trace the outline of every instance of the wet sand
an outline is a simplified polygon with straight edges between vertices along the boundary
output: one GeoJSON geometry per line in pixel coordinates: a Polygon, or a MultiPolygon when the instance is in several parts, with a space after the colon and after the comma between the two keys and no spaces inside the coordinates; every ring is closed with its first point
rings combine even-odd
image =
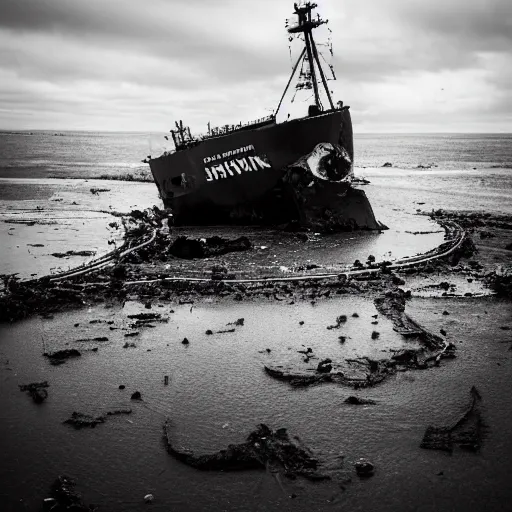
{"type": "MultiPolygon", "coordinates": [[[[445,266],[399,276],[413,293],[405,312],[429,331],[456,345],[456,359],[443,360],[437,368],[396,372],[379,385],[359,390],[331,383],[296,389],[265,374],[264,365],[284,361],[305,368],[304,355],[298,352],[310,346],[317,360],[362,357],[390,357],[391,351],[417,346],[393,330],[392,323],[375,309],[374,299],[382,290],[379,283],[357,282],[357,290],[324,296],[322,287],[276,294],[264,292],[238,300],[234,292],[225,296],[175,295],[164,301],[160,295],[140,297],[140,290],[130,291],[125,301],[94,302],[45,318],[38,316],[0,328],[0,373],[3,383],[0,404],[4,415],[0,435],[5,455],[0,502],[6,510],[36,510],[58,473],[75,477],[87,503],[96,503],[106,510],[141,510],[145,493],[155,494],[154,508],[167,510],[336,510],[342,507],[352,510],[501,510],[512,496],[507,478],[512,468],[510,438],[506,433],[512,416],[506,385],[511,376],[510,300],[489,296],[474,299],[463,294],[490,291],[478,276],[511,261],[504,247],[511,230],[493,227],[477,227],[472,235],[481,252],[460,261],[458,273],[445,266]],[[165,452],[162,427],[167,416],[172,420],[177,444],[198,453],[210,453],[243,440],[261,422],[299,436],[327,468],[332,480],[318,483],[283,478],[280,485],[271,471],[201,472],[182,464],[165,452]],[[479,453],[455,452],[452,456],[419,448],[427,425],[447,425],[464,411],[473,384],[481,392],[486,433],[479,453]],[[112,417],[94,429],[76,430],[62,423],[74,411],[95,415],[126,406],[133,409],[132,415],[112,417]],[[48,398],[39,406],[17,388],[19,384],[48,380],[48,398]],[[77,347],[83,355],[55,367],[42,353],[77,347]],[[369,458],[376,468],[373,478],[359,479],[352,464],[361,457],[369,458]],[[161,317],[148,325],[138,325],[130,315],[153,312],[161,317]],[[349,395],[375,400],[375,405],[354,406],[344,402],[349,395]],[[328,329],[341,314],[348,318],[338,329],[328,329]],[[456,285],[447,289],[426,286],[444,282],[456,285]],[[495,238],[481,238],[480,231],[492,229],[495,238]],[[139,403],[129,399],[137,389],[143,396],[139,403]],[[481,261],[483,269],[470,268],[471,260],[481,261]],[[228,325],[244,317],[244,325],[228,325]],[[379,339],[371,339],[374,330],[379,331],[379,339]]],[[[388,217],[376,216],[396,232],[367,236],[359,246],[334,242],[319,238],[301,253],[276,252],[259,263],[260,271],[281,273],[285,258],[303,264],[306,258],[328,269],[334,253],[342,255],[347,245],[352,252],[340,265],[374,254],[419,252],[410,240],[401,247],[388,241],[403,234],[434,246],[444,234],[409,235],[417,219],[438,231],[436,222],[413,214],[446,205],[437,202],[437,193],[419,202],[420,191],[411,191],[413,201],[391,200],[389,181],[366,189],[375,211],[389,212],[388,217]]],[[[239,260],[227,254],[221,261],[232,268],[239,260]]],[[[185,270],[192,274],[194,266],[187,262],[185,270]]],[[[499,204],[494,209],[500,211],[509,207],[499,204]]]]}

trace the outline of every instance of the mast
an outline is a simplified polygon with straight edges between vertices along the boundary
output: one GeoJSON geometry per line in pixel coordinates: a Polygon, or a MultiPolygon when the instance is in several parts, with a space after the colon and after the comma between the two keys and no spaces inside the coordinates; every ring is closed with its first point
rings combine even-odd
{"type": "MultiPolygon", "coordinates": [[[[292,79],[299,62],[303,57],[305,51],[307,55],[315,98],[315,104],[319,110],[323,110],[319,94],[315,65],[317,65],[321,80],[329,101],[331,109],[335,108],[327,85],[327,81],[320,62],[317,49],[312,34],[312,30],[323,24],[327,24],[328,20],[322,20],[318,15],[316,19],[312,19],[312,10],[316,8],[318,4],[307,1],[305,4],[300,6],[294,2],[295,13],[298,17],[298,24],[292,27],[288,28],[288,33],[293,34],[302,32],[304,35],[305,47],[295,66],[285,91],[286,92],[292,79]]],[[[280,106],[283,98],[282,97],[279,106],[280,106]]]]}

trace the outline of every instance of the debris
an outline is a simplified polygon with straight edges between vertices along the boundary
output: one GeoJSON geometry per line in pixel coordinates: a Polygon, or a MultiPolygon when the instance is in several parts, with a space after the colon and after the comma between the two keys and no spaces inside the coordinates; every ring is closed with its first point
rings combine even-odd
{"type": "Polygon", "coordinates": [[[207,258],[222,255],[231,252],[244,251],[252,248],[252,244],[247,237],[243,236],[233,240],[226,239],[216,236],[203,239],[191,239],[184,236],[179,236],[167,250],[170,254],[176,257],[185,259],[202,258],[207,258]]]}
{"type": "Polygon", "coordinates": [[[369,460],[364,458],[361,458],[353,464],[356,470],[356,473],[361,477],[365,477],[372,476],[374,472],[374,466],[369,460]]]}
{"type": "Polygon", "coordinates": [[[161,314],[157,313],[140,313],[136,314],[133,314],[127,315],[127,318],[131,319],[144,320],[142,321],[153,320],[157,320],[161,319],[161,314]]]}
{"type": "Polygon", "coordinates": [[[80,357],[81,353],[75,349],[65,349],[54,352],[42,354],[49,359],[52,365],[57,365],[65,363],[66,360],[71,358],[80,357]]]}
{"type": "Polygon", "coordinates": [[[126,386],[122,384],[120,386],[119,384],[119,389],[122,390],[124,390],[126,386]]]}
{"type": "Polygon", "coordinates": [[[169,376],[165,375],[167,376],[164,376],[164,385],[168,385],[169,383],[169,376]]]}
{"type": "Polygon", "coordinates": [[[484,427],[479,404],[481,400],[481,396],[474,385],[470,391],[471,398],[470,405],[458,420],[450,426],[439,427],[429,426],[427,428],[420,446],[426,449],[444,450],[451,453],[455,445],[471,451],[477,451],[480,447],[482,440],[484,427]]]}
{"type": "Polygon", "coordinates": [[[442,313],[442,315],[445,315],[446,316],[450,314],[448,311],[444,310],[442,313]]]}
{"type": "Polygon", "coordinates": [[[58,258],[66,258],[72,256],[94,256],[96,253],[96,251],[92,251],[84,250],[80,251],[68,250],[67,252],[63,253],[52,253],[51,255],[58,258]]]}
{"type": "Polygon", "coordinates": [[[144,502],[147,504],[149,504],[153,502],[154,500],[154,495],[152,494],[148,494],[144,496],[144,502]]]}
{"type": "Polygon", "coordinates": [[[129,332],[124,334],[124,337],[134,337],[139,335],[140,333],[139,331],[135,331],[133,332],[129,332]]]}
{"type": "Polygon", "coordinates": [[[301,476],[313,480],[322,480],[329,479],[329,476],[318,472],[319,461],[311,455],[310,451],[301,446],[297,437],[290,438],[285,428],[281,428],[274,431],[264,424],[259,424],[255,430],[251,432],[244,443],[228,445],[227,449],[212,454],[202,455],[196,455],[189,451],[179,450],[172,440],[172,425],[168,419],[164,425],[164,431],[168,452],[183,463],[200,470],[229,471],[251,469],[264,469],[269,466],[278,467],[290,478],[301,476]]]}
{"type": "Polygon", "coordinates": [[[93,417],[93,416],[81,413],[74,411],[68,420],[66,420],[62,423],[68,424],[72,424],[75,429],[88,428],[95,428],[96,425],[105,422],[105,416],[101,416],[93,417]]]}
{"type": "Polygon", "coordinates": [[[44,499],[43,504],[46,510],[54,512],[62,512],[66,511],[81,512],[92,512],[98,509],[93,505],[86,506],[83,501],[81,494],[74,490],[75,485],[75,481],[64,475],[60,475],[52,485],[50,493],[51,497],[44,499]]]}
{"type": "Polygon", "coordinates": [[[336,318],[336,323],[335,325],[327,326],[327,329],[331,330],[334,329],[338,328],[344,323],[347,321],[347,316],[345,315],[341,315],[336,318]]]}
{"type": "Polygon", "coordinates": [[[353,405],[373,405],[377,403],[374,400],[361,398],[354,396],[349,396],[344,402],[353,405]]]}
{"type": "Polygon", "coordinates": [[[373,331],[371,335],[371,339],[374,340],[379,338],[380,334],[379,332],[375,331],[373,331]]]}
{"type": "Polygon", "coordinates": [[[36,382],[24,385],[19,385],[20,391],[25,392],[32,398],[35,403],[41,403],[48,397],[48,393],[46,389],[50,386],[46,380],[42,382],[36,382]]]}
{"type": "Polygon", "coordinates": [[[244,318],[240,318],[235,321],[236,322],[231,322],[226,325],[243,326],[244,324],[244,318]]]}
{"type": "Polygon", "coordinates": [[[213,335],[213,331],[209,329],[207,330],[206,330],[205,334],[208,335],[213,335]]]}
{"type": "Polygon", "coordinates": [[[332,369],[332,360],[328,358],[327,358],[318,363],[317,372],[322,373],[330,373],[332,369]]]}
{"type": "Polygon", "coordinates": [[[135,391],[131,396],[131,400],[142,400],[141,393],[139,391],[135,391]]]}
{"type": "Polygon", "coordinates": [[[123,348],[136,348],[136,344],[133,342],[125,342],[123,346],[123,348]]]}

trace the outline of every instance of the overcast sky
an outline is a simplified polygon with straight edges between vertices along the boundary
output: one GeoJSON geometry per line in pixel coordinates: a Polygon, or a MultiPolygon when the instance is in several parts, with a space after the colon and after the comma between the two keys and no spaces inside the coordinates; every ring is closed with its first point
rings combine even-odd
{"type": "MultiPolygon", "coordinates": [[[[181,117],[195,131],[203,131],[208,121],[215,125],[249,120],[270,113],[276,106],[292,70],[284,21],[293,12],[292,0],[0,0],[0,129],[57,129],[166,131],[181,117]]],[[[330,84],[337,98],[350,105],[356,132],[512,132],[512,0],[318,0],[320,14],[329,20],[334,50],[334,65],[338,79],[330,84]]]]}

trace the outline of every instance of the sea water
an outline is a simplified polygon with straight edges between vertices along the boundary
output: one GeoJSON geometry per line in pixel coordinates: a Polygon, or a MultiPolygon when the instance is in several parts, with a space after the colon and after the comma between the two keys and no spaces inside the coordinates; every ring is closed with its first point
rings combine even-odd
{"type": "MultiPolygon", "coordinates": [[[[407,305],[409,314],[435,333],[444,327],[458,347],[458,358],[431,370],[399,374],[379,386],[358,394],[378,401],[376,406],[352,407],[343,402],[354,390],[328,385],[298,390],[268,377],[262,369],[265,363],[301,357],[296,350],[312,345],[319,356],[372,355],[397,343],[389,323],[379,317],[382,340],[372,345],[369,336],[375,311],[371,301],[352,296],[309,304],[242,303],[152,304],[170,321],[141,333],[134,348],[122,348],[129,323],[126,313],[142,306],[130,303],[109,308],[101,306],[0,326],[0,454],[0,509],[9,511],[37,510],[55,476],[64,473],[77,478],[87,501],[113,512],[144,510],[143,496],[149,492],[155,494],[154,510],[198,511],[225,510],[421,510],[505,510],[512,497],[509,481],[512,445],[509,433],[512,411],[506,388],[511,376],[511,354],[506,343],[509,331],[501,330],[493,340],[486,334],[489,326],[510,325],[510,304],[493,299],[415,299],[407,305]],[[199,472],[176,461],[165,452],[162,424],[170,417],[178,445],[204,454],[241,441],[258,422],[290,429],[323,460],[341,471],[332,482],[315,484],[283,479],[280,486],[270,472],[215,473],[199,472]],[[418,448],[426,426],[452,423],[467,405],[472,384],[481,391],[488,430],[480,455],[458,452],[451,456],[418,448]],[[133,415],[113,417],[95,429],[78,431],[61,423],[75,410],[93,415],[126,405],[133,407],[133,415]],[[54,368],[42,355],[43,351],[76,346],[82,342],[83,357],[54,368]],[[48,401],[38,407],[16,386],[41,379],[50,381],[48,401]],[[369,457],[377,468],[373,479],[358,480],[351,464],[360,457],[369,457]],[[348,336],[345,350],[338,342],[339,333],[326,329],[342,313],[350,318],[342,330],[348,336]],[[242,316],[246,324],[232,333],[205,336],[206,329],[219,330],[242,316]],[[76,340],[99,336],[109,337],[94,353],[92,343],[76,340]],[[144,401],[131,404],[129,394],[139,389],[144,401]],[[170,375],[170,386],[164,386],[163,375],[170,375]],[[191,343],[186,347],[180,343],[185,335],[191,343]],[[121,330],[110,330],[108,320],[121,330]]],[[[378,217],[398,232],[420,210],[447,208],[511,213],[511,137],[503,135],[382,135],[355,137],[357,172],[372,182],[364,188],[378,217]]],[[[108,188],[125,208],[158,202],[155,185],[131,183],[114,188],[113,182],[91,180],[96,176],[145,169],[140,160],[149,154],[148,134],[35,133],[0,134],[0,201],[3,212],[12,216],[14,209],[67,204],[63,211],[108,209],[108,199],[88,191],[92,186],[108,188]],[[70,178],[90,179],[76,190],[70,178]]],[[[98,241],[111,234],[105,227],[96,234],[98,241]]],[[[62,236],[63,245],[74,239],[72,231],[62,236]]],[[[37,228],[47,237],[53,224],[37,228]]]]}

